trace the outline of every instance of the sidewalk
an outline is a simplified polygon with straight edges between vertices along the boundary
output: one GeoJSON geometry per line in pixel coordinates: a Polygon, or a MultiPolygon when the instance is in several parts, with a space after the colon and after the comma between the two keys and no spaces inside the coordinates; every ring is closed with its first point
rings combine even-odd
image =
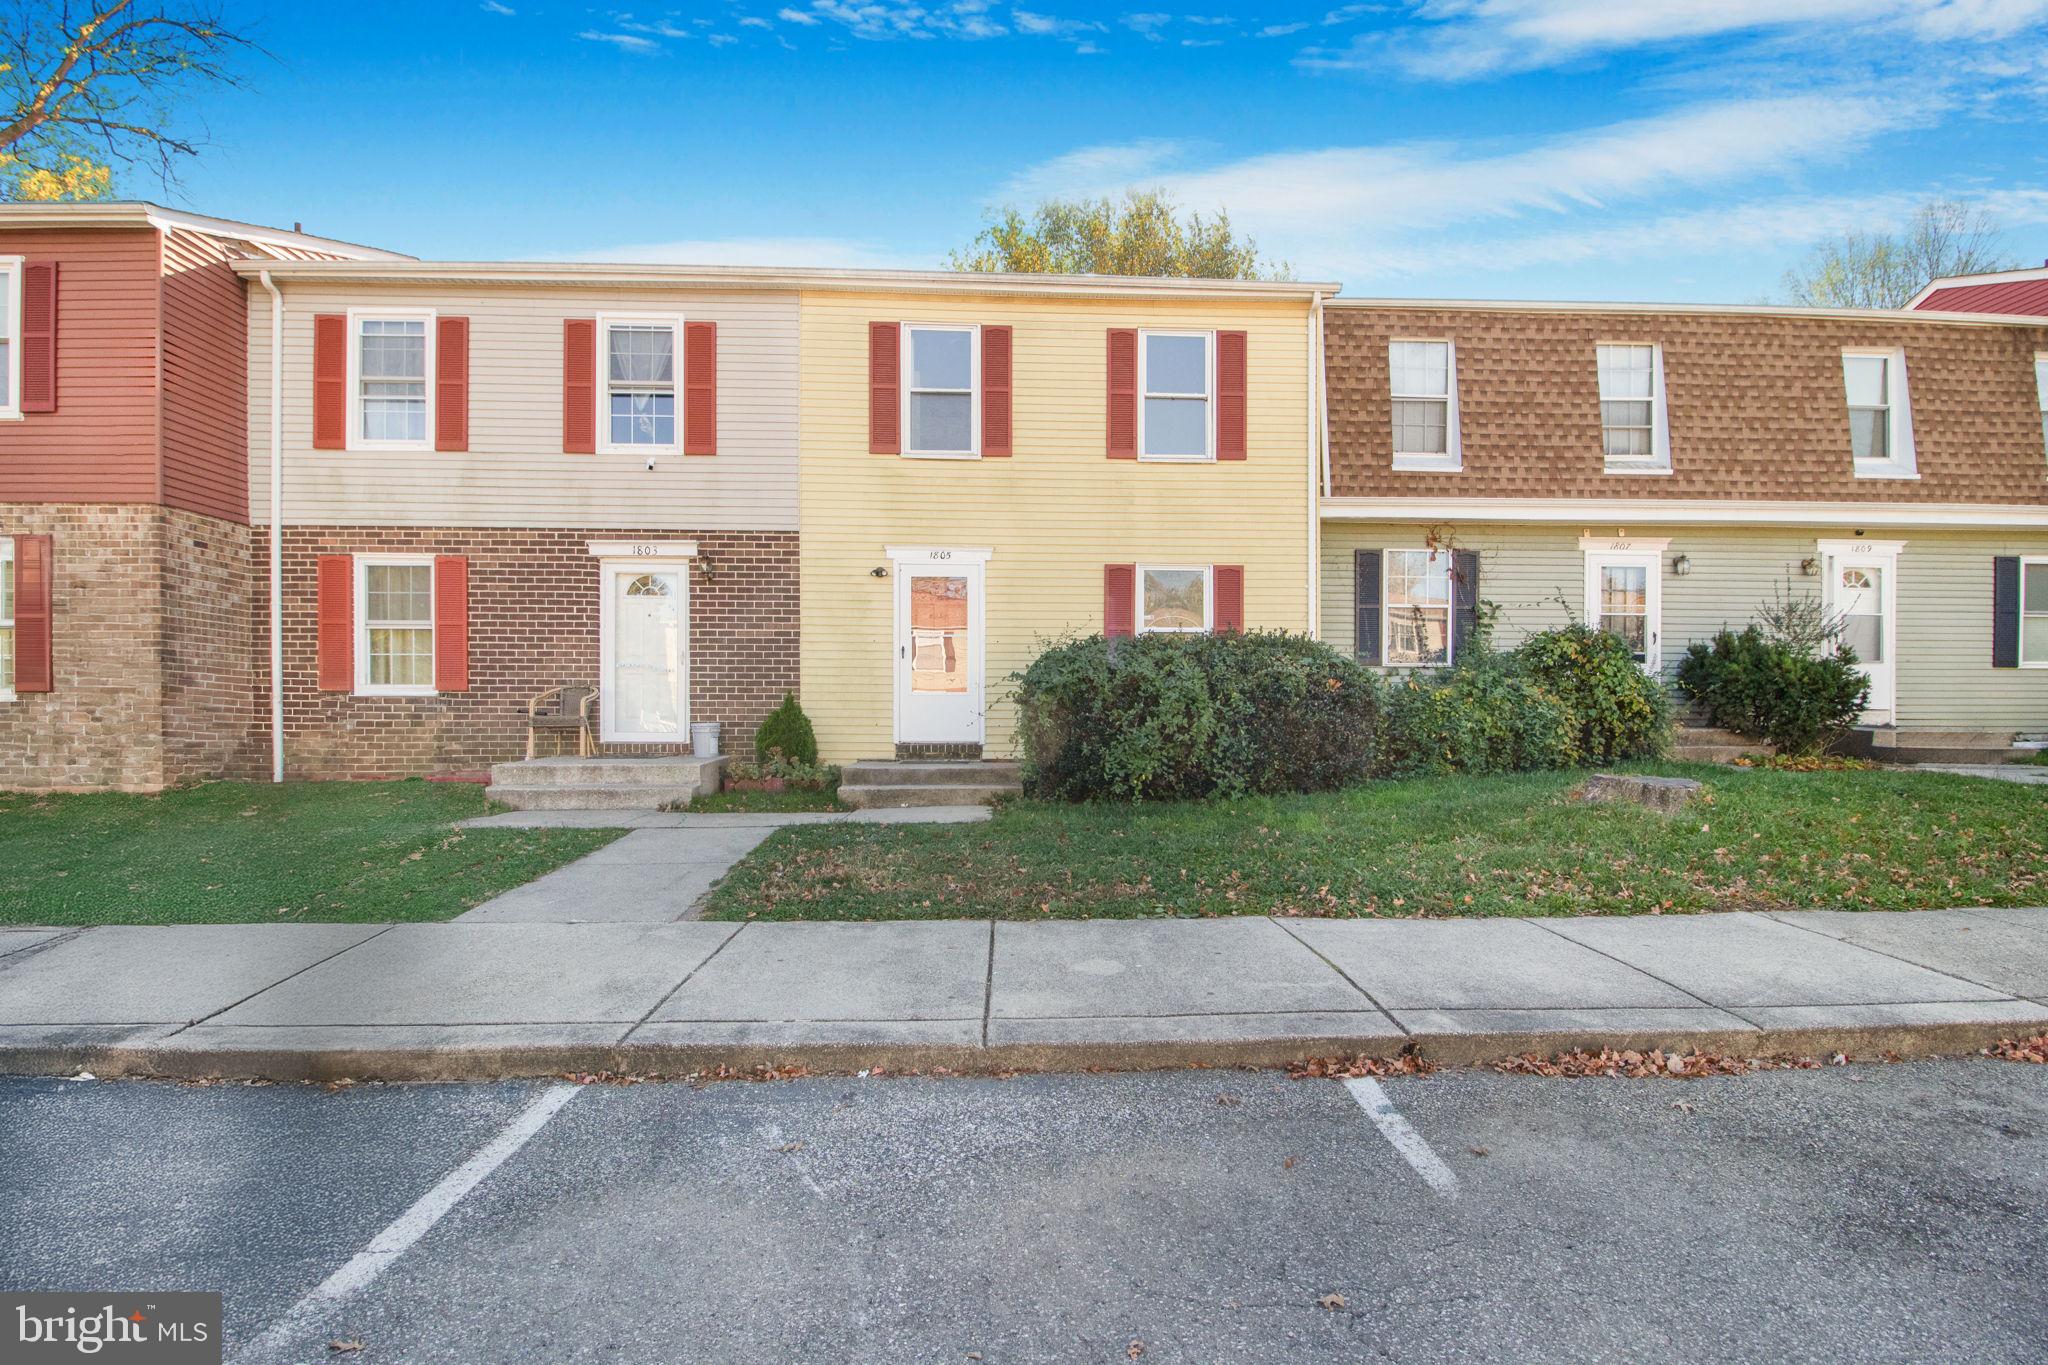
{"type": "Polygon", "coordinates": [[[1951,1053],[2048,1028],[2048,909],[1961,909],[1910,913],[1813,912],[1665,917],[1448,921],[1224,920],[1012,922],[277,925],[0,930],[0,1073],[462,1079],[602,1070],[683,1074],[713,1066],[988,1070],[1279,1064],[1334,1052],[1391,1055],[1411,1045],[1448,1064],[1581,1046],[1703,1048],[1748,1054],[1951,1053]]]}

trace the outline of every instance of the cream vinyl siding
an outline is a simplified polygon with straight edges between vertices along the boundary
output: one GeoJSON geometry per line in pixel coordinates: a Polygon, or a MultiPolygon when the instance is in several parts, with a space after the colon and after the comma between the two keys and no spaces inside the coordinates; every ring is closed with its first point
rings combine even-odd
{"type": "MultiPolygon", "coordinates": [[[[1991,667],[1992,562],[1999,555],[2048,555],[2048,532],[1889,529],[1875,521],[1864,529],[1870,538],[1904,541],[1899,567],[1897,645],[1897,723],[1900,728],[2011,730],[2025,734],[2048,732],[2048,671],[1991,667]]],[[[1823,579],[1801,574],[1801,560],[1817,556],[1819,540],[1854,539],[1853,528],[1737,528],[1630,524],[1627,536],[1671,540],[1662,557],[1662,662],[1666,675],[1673,673],[1690,642],[1708,640],[1724,625],[1741,628],[1778,588],[1817,596],[1823,579]],[[1687,577],[1671,574],[1671,561],[1682,553],[1692,561],[1687,577]]],[[[1499,607],[1496,643],[1509,647],[1529,633],[1585,616],[1583,535],[1620,535],[1624,527],[1473,524],[1437,525],[1458,547],[1481,552],[1479,597],[1499,607]]],[[[1428,526],[1324,521],[1322,554],[1323,639],[1346,654],[1354,650],[1354,549],[1419,547],[1428,526]]]]}
{"type": "Polygon", "coordinates": [[[1052,640],[1101,631],[1104,564],[1244,565],[1246,628],[1304,630],[1308,622],[1307,301],[1242,303],[806,292],[804,299],[801,572],[803,697],[828,762],[890,755],[894,741],[894,583],[871,575],[891,546],[987,550],[986,753],[997,757],[1015,752],[1011,677],[1052,640]],[[1013,326],[1013,457],[937,461],[868,453],[868,324],[879,321],[970,322],[1013,326]],[[1248,332],[1248,459],[1242,462],[1109,460],[1105,455],[1106,332],[1114,327],[1237,330],[1248,332]]]}
{"type": "MultiPolygon", "coordinates": [[[[697,530],[794,530],[797,524],[797,299],[793,293],[750,295],[510,287],[314,286],[286,283],[284,359],[285,519],[297,525],[578,526],[672,526],[697,530]],[[421,310],[470,318],[469,448],[467,452],[312,449],[312,316],[358,312],[421,310]],[[711,458],[658,451],[652,472],[644,452],[568,456],[562,452],[562,321],[623,313],[672,315],[718,324],[719,453],[711,458]]],[[[253,281],[248,288],[250,510],[255,524],[268,524],[270,295],[253,281]]]]}

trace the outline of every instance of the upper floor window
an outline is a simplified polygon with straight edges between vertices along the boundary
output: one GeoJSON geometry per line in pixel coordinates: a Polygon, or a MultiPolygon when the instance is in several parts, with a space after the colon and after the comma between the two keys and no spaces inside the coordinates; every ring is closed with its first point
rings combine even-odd
{"type": "Polygon", "coordinates": [[[0,699],[12,699],[15,673],[14,660],[15,584],[14,541],[0,536],[0,699]]]}
{"type": "Polygon", "coordinates": [[[2044,446],[2048,446],[2048,354],[2037,356],[2035,364],[2038,404],[2040,409],[2044,440],[2044,446]]]}
{"type": "Polygon", "coordinates": [[[1138,628],[1141,633],[1202,633],[1212,629],[1211,569],[1205,566],[1185,568],[1142,567],[1139,572],[1141,598],[1138,628]]]}
{"type": "Polygon", "coordinates": [[[1600,344],[1596,348],[1604,459],[1610,471],[1664,470],[1670,467],[1669,434],[1664,401],[1664,381],[1661,347],[1654,344],[1600,344]]]}
{"type": "Polygon", "coordinates": [[[1915,477],[1915,458],[1903,352],[1895,351],[1844,352],[1843,363],[1854,471],[1858,477],[1915,477]]]}
{"type": "Polygon", "coordinates": [[[963,459],[979,455],[977,408],[979,403],[980,333],[976,326],[905,324],[902,331],[908,356],[908,378],[904,398],[905,455],[963,459]]]}
{"type": "Polygon", "coordinates": [[[1381,657],[1388,666],[1442,666],[1452,662],[1452,554],[1446,550],[1386,550],[1384,561],[1384,637],[1381,657]]]}
{"type": "Polygon", "coordinates": [[[431,426],[429,382],[431,315],[355,316],[355,339],[351,354],[353,406],[356,445],[426,448],[431,426]]]}
{"type": "Polygon", "coordinates": [[[613,451],[643,451],[677,447],[676,361],[680,326],[674,319],[605,319],[601,324],[604,359],[604,382],[601,396],[605,450],[613,451]]]}
{"type": "Polygon", "coordinates": [[[21,275],[22,257],[0,257],[0,418],[20,416],[20,397],[21,275]]]}
{"type": "Polygon", "coordinates": [[[1140,457],[1145,459],[1200,460],[1214,458],[1213,392],[1214,338],[1211,332],[1140,332],[1140,457]]]}
{"type": "Polygon", "coordinates": [[[1389,349],[1393,439],[1393,462],[1396,469],[1458,469],[1461,465],[1461,445],[1458,418],[1454,345],[1447,341],[1394,340],[1389,349]]]}
{"type": "Polygon", "coordinates": [[[434,691],[433,559],[357,557],[357,692],[372,695],[431,695],[434,691]]]}

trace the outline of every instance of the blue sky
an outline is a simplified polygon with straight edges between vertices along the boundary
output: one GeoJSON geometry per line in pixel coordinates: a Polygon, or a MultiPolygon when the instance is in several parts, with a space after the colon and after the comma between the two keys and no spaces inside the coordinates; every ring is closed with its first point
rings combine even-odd
{"type": "MultiPolygon", "coordinates": [[[[277,223],[435,257],[651,259],[767,264],[936,266],[1002,203],[1161,184],[1191,207],[1226,207],[1268,254],[1359,295],[1761,301],[1817,235],[1892,225],[1934,193],[1978,202],[2005,224],[2012,255],[2032,265],[2048,255],[2048,0],[1392,0],[1388,3],[1223,5],[1199,12],[946,0],[770,0],[614,9],[542,0],[361,0],[350,5],[239,6],[274,60],[251,62],[249,91],[207,96],[197,110],[212,142],[173,200],[196,210],[277,223]]],[[[163,198],[154,182],[132,181],[127,192],[163,198]]]]}

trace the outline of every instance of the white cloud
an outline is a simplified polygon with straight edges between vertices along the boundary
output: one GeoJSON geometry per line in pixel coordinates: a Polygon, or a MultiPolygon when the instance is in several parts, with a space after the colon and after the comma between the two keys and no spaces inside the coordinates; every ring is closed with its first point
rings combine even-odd
{"type": "Polygon", "coordinates": [[[971,40],[1003,36],[1009,29],[991,17],[992,0],[958,0],[929,6],[909,0],[812,0],[807,9],[785,8],[778,12],[784,21],[809,26],[834,23],[856,38],[870,40],[954,38],[971,40]]]}
{"type": "Polygon", "coordinates": [[[1180,45],[1186,48],[1210,48],[1224,45],[1222,39],[1205,39],[1183,38],[1180,45]]]}
{"type": "Polygon", "coordinates": [[[1173,20],[1170,14],[1154,12],[1138,12],[1123,15],[1121,21],[1125,27],[1152,41],[1161,41],[1160,30],[1173,20]]]}
{"type": "Polygon", "coordinates": [[[817,17],[808,13],[792,8],[785,7],[778,11],[778,17],[783,21],[809,27],[818,25],[820,21],[817,17]]]}
{"type": "Polygon", "coordinates": [[[714,33],[709,35],[707,40],[712,47],[721,47],[731,45],[739,41],[735,35],[721,33],[714,33]]]}
{"type": "Polygon", "coordinates": [[[612,45],[623,51],[643,55],[659,54],[663,50],[659,43],[650,38],[629,33],[607,32],[584,30],[575,35],[579,40],[612,45]]]}
{"type": "Polygon", "coordinates": [[[931,269],[936,265],[930,257],[914,255],[872,242],[846,238],[790,236],[745,236],[728,238],[684,239],[661,242],[626,244],[547,259],[593,263],[673,264],[860,269],[931,269]]]}
{"type": "Polygon", "coordinates": [[[653,21],[638,21],[629,14],[617,16],[616,21],[620,29],[631,32],[678,39],[693,37],[690,32],[665,20],[653,21]]]}
{"type": "Polygon", "coordinates": [[[484,0],[479,6],[482,11],[503,16],[511,16],[517,14],[515,9],[496,0],[484,0]]]}
{"type": "Polygon", "coordinates": [[[740,27],[752,27],[764,29],[772,28],[771,23],[766,19],[756,16],[743,16],[736,21],[740,27]]]}
{"type": "Polygon", "coordinates": [[[1086,34],[1106,32],[1106,25],[1096,21],[1059,18],[1021,9],[1013,9],[1010,16],[1018,32],[1030,36],[1045,36],[1076,40],[1086,34]]]}
{"type": "Polygon", "coordinates": [[[1291,23],[1268,25],[1258,30],[1255,36],[1262,38],[1268,38],[1288,36],[1306,29],[1311,26],[1306,22],[1296,22],[1291,23]]]}

